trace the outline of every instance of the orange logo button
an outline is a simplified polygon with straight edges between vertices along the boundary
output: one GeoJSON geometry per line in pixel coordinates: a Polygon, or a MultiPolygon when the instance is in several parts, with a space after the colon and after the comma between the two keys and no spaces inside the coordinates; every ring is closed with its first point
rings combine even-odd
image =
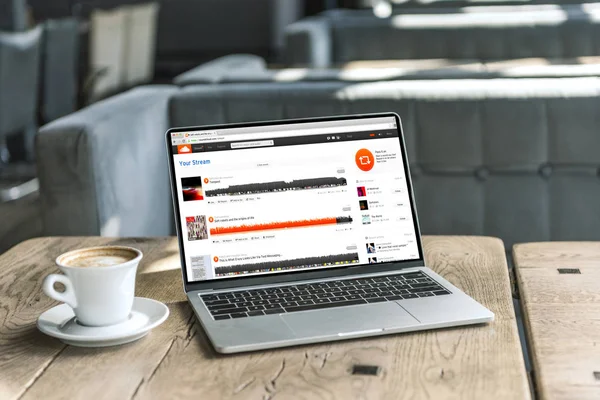
{"type": "Polygon", "coordinates": [[[209,222],[212,222],[210,223],[214,222],[214,219],[211,215],[209,218],[209,222]]]}
{"type": "Polygon", "coordinates": [[[183,144],[185,145],[179,145],[177,146],[177,150],[178,154],[192,153],[191,152],[191,145],[187,144],[183,144]]]}
{"type": "Polygon", "coordinates": [[[365,172],[369,171],[373,168],[375,161],[374,156],[372,152],[368,150],[363,148],[358,151],[355,156],[355,161],[358,168],[365,172]]]}
{"type": "Polygon", "coordinates": [[[204,178],[204,183],[207,184],[209,183],[209,179],[208,178],[204,178]]]}
{"type": "Polygon", "coordinates": [[[219,260],[220,259],[216,256],[214,256],[213,260],[214,262],[218,262],[219,260]]]}

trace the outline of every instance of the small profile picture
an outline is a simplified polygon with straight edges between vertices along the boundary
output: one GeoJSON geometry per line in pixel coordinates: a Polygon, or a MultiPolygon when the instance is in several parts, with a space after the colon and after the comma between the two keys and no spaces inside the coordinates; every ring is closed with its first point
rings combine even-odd
{"type": "Polygon", "coordinates": [[[374,243],[368,243],[366,244],[367,252],[368,254],[372,254],[376,252],[375,245],[374,243]]]}
{"type": "Polygon", "coordinates": [[[370,215],[362,215],[362,224],[364,225],[371,224],[371,220],[370,215]]]}
{"type": "Polygon", "coordinates": [[[362,211],[367,210],[369,209],[368,205],[368,201],[366,200],[360,200],[359,202],[360,210],[362,211]]]}
{"type": "Polygon", "coordinates": [[[357,191],[358,197],[365,197],[366,195],[366,188],[363,186],[359,186],[358,188],[357,186],[357,191]]]}
{"type": "Polygon", "coordinates": [[[202,178],[198,176],[199,177],[193,177],[181,178],[183,201],[195,201],[204,199],[202,185],[202,178]]]}
{"type": "Polygon", "coordinates": [[[208,235],[206,223],[206,216],[192,216],[190,217],[186,217],[186,224],[188,235],[188,240],[190,241],[203,240],[208,239],[208,235]]]}
{"type": "Polygon", "coordinates": [[[372,264],[377,263],[377,258],[375,257],[371,257],[367,260],[369,260],[369,264],[372,264]]]}

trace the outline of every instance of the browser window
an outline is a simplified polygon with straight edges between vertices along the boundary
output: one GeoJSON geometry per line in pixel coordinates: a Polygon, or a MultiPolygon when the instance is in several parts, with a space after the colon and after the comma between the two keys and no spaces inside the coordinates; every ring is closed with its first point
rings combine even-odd
{"type": "Polygon", "coordinates": [[[187,276],[189,282],[365,264],[419,259],[420,255],[396,122],[394,117],[375,118],[222,129],[215,131],[171,132],[173,159],[187,276]]]}

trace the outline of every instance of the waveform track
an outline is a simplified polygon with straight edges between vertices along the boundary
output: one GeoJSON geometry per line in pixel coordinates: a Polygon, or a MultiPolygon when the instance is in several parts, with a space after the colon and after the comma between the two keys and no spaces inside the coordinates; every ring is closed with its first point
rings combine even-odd
{"type": "Polygon", "coordinates": [[[318,178],[295,180],[287,182],[283,181],[279,181],[260,183],[255,183],[240,185],[233,185],[226,188],[210,190],[205,190],[205,196],[210,197],[230,195],[232,196],[239,195],[246,195],[263,193],[313,189],[333,187],[346,186],[347,182],[345,178],[327,177],[318,178]]]}
{"type": "Polygon", "coordinates": [[[223,267],[216,267],[215,272],[217,276],[245,274],[253,273],[281,271],[306,268],[315,267],[319,267],[351,264],[359,262],[359,258],[358,253],[341,254],[325,256],[294,259],[250,264],[242,264],[223,267]]]}
{"type": "Polygon", "coordinates": [[[210,235],[230,234],[267,230],[305,227],[312,226],[326,225],[350,223],[353,221],[351,216],[343,216],[341,217],[330,217],[305,220],[287,221],[274,222],[259,224],[210,228],[210,235]]]}

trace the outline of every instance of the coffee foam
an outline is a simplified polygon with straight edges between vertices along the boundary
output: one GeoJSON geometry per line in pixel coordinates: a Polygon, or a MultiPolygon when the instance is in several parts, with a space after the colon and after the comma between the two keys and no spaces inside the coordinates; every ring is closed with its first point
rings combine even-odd
{"type": "Polygon", "coordinates": [[[115,247],[105,247],[101,248],[86,249],[74,252],[66,255],[59,260],[60,263],[69,267],[78,267],[82,268],[91,267],[109,267],[125,263],[136,258],[138,254],[131,250],[115,247]]]}

